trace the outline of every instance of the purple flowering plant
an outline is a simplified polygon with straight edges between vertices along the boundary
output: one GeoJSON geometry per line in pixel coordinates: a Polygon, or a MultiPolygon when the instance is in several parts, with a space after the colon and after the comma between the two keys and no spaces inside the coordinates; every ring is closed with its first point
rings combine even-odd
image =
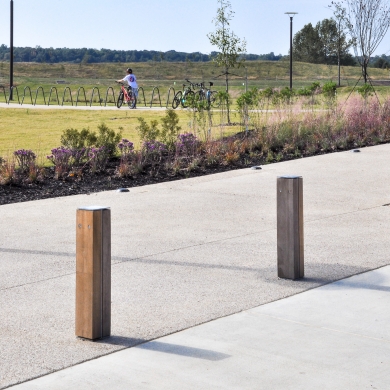
{"type": "Polygon", "coordinates": [[[94,147],[90,148],[88,155],[89,159],[87,163],[88,163],[91,172],[94,173],[104,171],[106,167],[108,161],[109,155],[109,150],[104,146],[100,146],[102,147],[94,147]]]}
{"type": "Polygon", "coordinates": [[[72,164],[72,160],[73,153],[72,149],[64,147],[65,146],[61,146],[53,149],[51,151],[52,154],[47,156],[47,159],[53,163],[55,167],[55,178],[58,179],[66,175],[71,170],[72,164]]]}
{"type": "Polygon", "coordinates": [[[130,161],[134,153],[134,144],[130,141],[127,139],[122,139],[118,144],[117,146],[121,154],[121,161],[130,161]]]}
{"type": "Polygon", "coordinates": [[[200,142],[199,141],[196,136],[192,133],[185,133],[183,134],[179,134],[176,144],[176,154],[180,156],[189,157],[190,157],[195,155],[198,148],[200,142]]]}
{"type": "Polygon", "coordinates": [[[153,166],[159,165],[162,160],[164,155],[168,150],[167,146],[163,143],[158,141],[152,140],[150,141],[144,141],[142,144],[141,153],[143,165],[151,164],[153,166]]]}
{"type": "Polygon", "coordinates": [[[19,149],[21,150],[14,151],[14,156],[15,156],[19,166],[22,171],[27,171],[29,168],[31,164],[35,164],[36,157],[35,153],[31,150],[19,149]]]}

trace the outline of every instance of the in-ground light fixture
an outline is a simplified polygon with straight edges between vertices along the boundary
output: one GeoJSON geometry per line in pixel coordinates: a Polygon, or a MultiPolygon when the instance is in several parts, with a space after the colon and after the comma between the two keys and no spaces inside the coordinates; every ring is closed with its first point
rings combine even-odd
{"type": "Polygon", "coordinates": [[[296,12],[285,12],[290,18],[290,90],[292,90],[292,63],[293,49],[292,44],[293,40],[292,36],[293,28],[293,17],[298,13],[296,12]]]}

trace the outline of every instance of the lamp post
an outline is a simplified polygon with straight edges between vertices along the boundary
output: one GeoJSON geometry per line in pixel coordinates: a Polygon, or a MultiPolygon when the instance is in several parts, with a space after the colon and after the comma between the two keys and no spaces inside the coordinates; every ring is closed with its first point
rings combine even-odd
{"type": "Polygon", "coordinates": [[[9,100],[13,100],[13,88],[12,90],[13,84],[13,66],[14,56],[13,37],[13,0],[10,0],[10,95],[9,100]]]}
{"type": "Polygon", "coordinates": [[[285,12],[290,18],[290,90],[292,90],[292,57],[293,53],[292,52],[292,45],[293,37],[292,39],[293,25],[293,17],[298,13],[296,12],[285,12]]]}

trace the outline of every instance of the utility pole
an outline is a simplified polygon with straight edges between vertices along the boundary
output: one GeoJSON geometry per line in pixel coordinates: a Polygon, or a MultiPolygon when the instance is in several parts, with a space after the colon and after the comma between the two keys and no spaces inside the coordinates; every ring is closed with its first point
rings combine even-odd
{"type": "Polygon", "coordinates": [[[338,84],[339,88],[341,85],[341,81],[340,66],[340,53],[341,49],[340,45],[341,33],[340,28],[341,30],[341,20],[342,19],[338,18],[338,84]]]}
{"type": "Polygon", "coordinates": [[[293,17],[298,13],[296,12],[287,12],[284,14],[287,14],[290,18],[290,90],[292,90],[292,69],[293,51],[293,44],[292,46],[293,39],[292,35],[293,31],[293,17]]]}
{"type": "Polygon", "coordinates": [[[13,66],[14,56],[13,37],[13,0],[10,0],[10,95],[9,100],[13,100],[13,88],[12,90],[13,84],[13,66]]]}

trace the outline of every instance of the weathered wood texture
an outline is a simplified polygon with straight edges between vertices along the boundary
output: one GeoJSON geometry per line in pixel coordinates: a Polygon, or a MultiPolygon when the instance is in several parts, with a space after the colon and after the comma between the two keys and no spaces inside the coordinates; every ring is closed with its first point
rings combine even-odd
{"type": "Polygon", "coordinates": [[[77,336],[89,339],[95,339],[110,336],[111,320],[111,218],[109,209],[96,209],[92,210],[84,209],[79,209],[77,212],[76,235],[76,322],[75,332],[77,336]]]}
{"type": "Polygon", "coordinates": [[[304,277],[304,241],[303,218],[303,181],[302,177],[286,177],[277,177],[277,253],[278,277],[289,279],[298,279],[304,277]]]}

